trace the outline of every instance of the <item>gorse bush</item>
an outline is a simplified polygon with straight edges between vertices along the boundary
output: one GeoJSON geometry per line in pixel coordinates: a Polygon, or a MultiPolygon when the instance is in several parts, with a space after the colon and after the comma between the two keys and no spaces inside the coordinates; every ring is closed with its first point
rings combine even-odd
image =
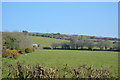
{"type": "MultiPolygon", "coordinates": [[[[108,68],[105,68],[101,67],[100,69],[96,69],[91,66],[83,65],[76,68],[73,68],[66,65],[65,64],[63,68],[56,69],[58,68],[51,68],[43,66],[38,64],[33,66],[25,63],[24,62],[20,63],[22,62],[18,62],[15,64],[9,64],[8,67],[8,72],[6,78],[18,78],[23,80],[28,78],[31,79],[51,78],[62,78],[60,79],[65,78],[77,79],[82,78],[109,78],[113,77],[111,75],[111,73],[108,68]]],[[[5,70],[7,69],[3,69],[3,73],[4,71],[5,70]]]]}
{"type": "Polygon", "coordinates": [[[15,59],[18,57],[18,51],[17,50],[5,49],[7,50],[3,50],[3,52],[2,56],[5,57],[15,59]]]}

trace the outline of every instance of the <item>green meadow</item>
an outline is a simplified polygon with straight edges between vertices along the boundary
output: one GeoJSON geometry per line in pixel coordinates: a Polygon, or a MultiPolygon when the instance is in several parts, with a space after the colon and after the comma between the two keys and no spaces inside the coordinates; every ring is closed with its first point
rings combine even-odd
{"type": "Polygon", "coordinates": [[[36,50],[35,52],[29,53],[29,54],[25,56],[26,55],[19,55],[19,58],[15,60],[3,58],[3,61],[6,62],[10,63],[14,63],[18,61],[22,62],[24,61],[29,64],[40,64],[50,67],[55,67],[59,68],[66,64],[71,67],[76,67],[84,64],[95,67],[96,68],[100,68],[101,66],[106,67],[108,67],[109,68],[111,72],[113,72],[114,75],[117,75],[118,67],[118,52],[104,51],[88,51],[72,50],[36,50]]]}
{"type": "Polygon", "coordinates": [[[40,44],[40,46],[45,47],[51,47],[51,44],[54,42],[68,42],[68,40],[55,39],[53,38],[40,37],[29,36],[28,38],[31,39],[32,43],[35,44],[40,44]]]}

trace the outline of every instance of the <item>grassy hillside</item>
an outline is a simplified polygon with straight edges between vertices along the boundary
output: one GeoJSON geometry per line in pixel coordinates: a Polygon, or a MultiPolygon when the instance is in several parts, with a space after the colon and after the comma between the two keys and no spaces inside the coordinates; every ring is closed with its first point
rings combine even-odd
{"type": "Polygon", "coordinates": [[[68,43],[68,40],[64,40],[51,38],[41,37],[31,36],[27,37],[31,39],[33,44],[40,44],[40,46],[44,47],[48,46],[46,47],[51,47],[51,44],[54,42],[62,42],[67,41],[68,43]]]}
{"type": "Polygon", "coordinates": [[[68,64],[68,66],[75,67],[79,66],[80,65],[86,64],[89,65],[93,65],[93,67],[98,68],[102,67],[100,66],[105,66],[110,67],[110,69],[114,74],[117,73],[118,65],[118,52],[101,51],[88,51],[72,50],[36,50],[36,51],[25,56],[21,55],[19,57],[17,60],[8,59],[4,58],[3,61],[10,63],[13,63],[19,61],[24,61],[30,64],[38,64],[36,63],[47,65],[45,66],[59,67],[59,68],[64,66],[62,65],[68,64]]]}
{"type": "MultiPolygon", "coordinates": [[[[94,51],[72,50],[46,50],[42,49],[44,50],[36,50],[35,52],[29,53],[26,55],[18,55],[20,56],[16,59],[9,59],[5,58],[1,59],[3,60],[3,66],[5,70],[4,69],[3,72],[3,77],[5,77],[7,75],[5,71],[6,70],[7,70],[5,63],[6,62],[14,64],[14,63],[18,61],[22,62],[25,61],[26,63],[34,65],[35,64],[42,64],[49,67],[56,67],[61,68],[64,66],[62,65],[68,64],[68,66],[73,67],[79,67],[77,66],[85,64],[89,65],[93,65],[94,68],[100,68],[101,66],[105,67],[109,67],[111,72],[114,74],[112,75],[116,75],[118,71],[118,52],[108,51],[94,51]]],[[[29,36],[27,37],[31,39],[33,44],[40,44],[40,46],[45,47],[45,46],[49,46],[50,47],[53,42],[59,42],[70,41],[68,40],[64,40],[51,38],[41,37],[31,36],[29,36]]]]}

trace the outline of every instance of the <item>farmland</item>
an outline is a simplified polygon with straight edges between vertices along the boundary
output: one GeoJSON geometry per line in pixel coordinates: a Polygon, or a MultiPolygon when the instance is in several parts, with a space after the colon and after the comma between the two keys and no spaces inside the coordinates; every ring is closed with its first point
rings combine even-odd
{"type": "Polygon", "coordinates": [[[12,63],[14,63],[18,61],[22,62],[24,61],[29,64],[42,64],[49,67],[55,67],[59,68],[64,66],[62,65],[68,64],[68,66],[76,67],[80,65],[86,64],[89,65],[93,65],[93,67],[98,68],[102,67],[101,66],[105,67],[109,67],[110,68],[110,72],[111,70],[115,76],[117,74],[118,64],[118,52],[102,51],[87,51],[71,50],[36,50],[36,51],[25,56],[21,55],[18,56],[20,57],[16,60],[5,59],[4,57],[3,61],[5,62],[12,63]]]}
{"type": "MultiPolygon", "coordinates": [[[[117,76],[118,72],[118,52],[112,51],[98,51],[82,50],[63,50],[65,49],[61,50],[56,50],[52,49],[54,50],[49,49],[51,50],[43,49],[36,49],[35,51],[28,53],[26,54],[28,55],[20,54],[19,54],[17,59],[13,59],[5,58],[1,59],[3,60],[3,77],[6,77],[8,72],[6,71],[9,71],[5,63],[10,64],[14,64],[19,61],[20,62],[24,62],[31,65],[41,64],[48,67],[53,67],[59,69],[63,68],[63,66],[67,64],[68,66],[76,68],[77,67],[81,65],[84,65],[93,66],[93,68],[97,68],[98,69],[102,67],[106,67],[107,68],[112,72],[112,76],[117,76]]],[[[69,42],[69,40],[65,40],[52,38],[41,37],[33,36],[28,36],[28,37],[32,42],[32,44],[40,44],[41,47],[51,47],[51,44],[55,42],[60,42],[58,43],[65,42],[69,42]]]]}
{"type": "Polygon", "coordinates": [[[70,42],[68,40],[64,40],[51,38],[41,37],[31,36],[29,36],[27,37],[31,39],[33,44],[40,44],[40,46],[44,47],[48,46],[46,47],[50,47],[53,42],[70,42]]]}

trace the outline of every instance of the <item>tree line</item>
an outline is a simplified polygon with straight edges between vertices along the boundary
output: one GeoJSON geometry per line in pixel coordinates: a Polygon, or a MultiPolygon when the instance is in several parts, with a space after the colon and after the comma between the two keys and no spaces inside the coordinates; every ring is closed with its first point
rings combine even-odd
{"type": "MultiPolygon", "coordinates": [[[[66,49],[87,49],[91,50],[95,49],[100,50],[115,50],[119,51],[120,49],[120,45],[119,47],[120,42],[119,41],[120,39],[116,38],[102,37],[91,36],[77,35],[68,35],[57,33],[31,33],[27,31],[24,30],[23,33],[28,35],[31,36],[36,36],[45,37],[59,39],[68,40],[71,42],[61,42],[63,43],[56,42],[52,43],[51,46],[53,49],[59,48],[66,49]]],[[[46,48],[48,48],[47,46],[46,48]]]]}
{"type": "Polygon", "coordinates": [[[91,41],[93,40],[84,39],[80,39],[80,40],[76,38],[73,38],[69,41],[71,42],[60,42],[62,43],[56,42],[52,43],[51,46],[53,49],[61,48],[64,49],[82,49],[95,50],[95,49],[98,50],[120,50],[120,46],[119,45],[118,46],[119,42],[117,42],[113,44],[111,41],[107,40],[100,40],[97,42],[91,41]]]}

